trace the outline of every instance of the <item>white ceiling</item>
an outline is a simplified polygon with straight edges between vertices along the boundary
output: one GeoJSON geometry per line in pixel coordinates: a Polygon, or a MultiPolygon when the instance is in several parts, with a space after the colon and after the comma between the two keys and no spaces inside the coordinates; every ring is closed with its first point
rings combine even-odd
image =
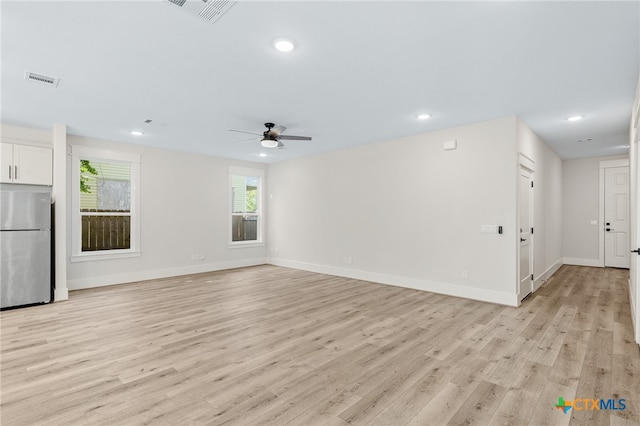
{"type": "Polygon", "coordinates": [[[65,123],[72,134],[255,161],[272,162],[517,114],[564,159],[626,153],[631,106],[639,74],[640,38],[640,2],[487,2],[239,1],[213,25],[164,0],[142,1],[25,1],[1,3],[2,42],[1,119],[7,124],[48,129],[55,123],[65,123]],[[313,136],[313,142],[286,141],[286,150],[261,149],[259,142],[233,143],[245,137],[228,129],[262,132],[266,120],[287,126],[289,134],[313,136]],[[25,70],[60,78],[57,89],[24,80],[25,70]],[[292,38],[298,48],[287,54],[276,51],[271,42],[280,37],[292,38]],[[421,111],[433,116],[424,122],[414,118],[421,111]],[[567,116],[585,115],[582,121],[568,123],[567,116]],[[143,137],[129,135],[131,129],[143,130],[143,137]],[[575,142],[588,137],[592,142],[575,142]]]}

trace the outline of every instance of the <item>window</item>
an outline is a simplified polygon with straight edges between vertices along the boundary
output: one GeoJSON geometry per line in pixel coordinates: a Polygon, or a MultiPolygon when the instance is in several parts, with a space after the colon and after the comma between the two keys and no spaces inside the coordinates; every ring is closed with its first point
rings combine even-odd
{"type": "Polygon", "coordinates": [[[230,173],[231,199],[230,205],[231,207],[231,244],[262,243],[262,227],[261,206],[262,202],[261,189],[263,174],[262,170],[231,168],[230,173]]]}
{"type": "Polygon", "coordinates": [[[72,148],[73,174],[72,185],[73,229],[72,260],[81,260],[139,255],[139,222],[138,209],[139,155],[114,152],[77,146],[72,148]]]}

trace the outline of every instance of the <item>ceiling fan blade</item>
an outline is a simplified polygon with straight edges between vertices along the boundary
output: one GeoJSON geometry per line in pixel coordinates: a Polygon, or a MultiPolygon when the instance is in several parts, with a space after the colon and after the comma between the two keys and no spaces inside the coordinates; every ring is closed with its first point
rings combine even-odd
{"type": "Polygon", "coordinates": [[[271,129],[270,134],[277,137],[286,130],[286,127],[281,125],[276,125],[271,129]]]}
{"type": "Polygon", "coordinates": [[[304,141],[312,140],[312,137],[304,136],[286,135],[283,135],[279,136],[279,139],[286,140],[301,140],[299,141],[306,140],[304,141]]]}
{"type": "Polygon", "coordinates": [[[277,148],[280,149],[284,149],[285,145],[279,140],[277,141],[278,143],[277,148]]]}
{"type": "Polygon", "coordinates": [[[252,138],[251,138],[243,140],[236,141],[233,143],[242,143],[252,141],[256,141],[259,139],[254,137],[252,138]]]}
{"type": "Polygon", "coordinates": [[[262,136],[262,134],[260,133],[258,133],[246,131],[231,129],[227,130],[230,131],[234,132],[250,134],[258,136],[262,136]]]}

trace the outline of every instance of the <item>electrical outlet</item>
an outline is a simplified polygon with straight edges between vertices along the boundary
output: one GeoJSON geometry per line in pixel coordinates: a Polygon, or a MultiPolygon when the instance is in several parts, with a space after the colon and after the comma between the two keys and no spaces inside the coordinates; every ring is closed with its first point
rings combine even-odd
{"type": "Polygon", "coordinates": [[[348,264],[353,264],[353,258],[350,256],[346,258],[347,265],[348,264]]]}
{"type": "Polygon", "coordinates": [[[469,275],[468,270],[464,269],[463,268],[461,275],[462,278],[464,279],[468,279],[469,275]]]}

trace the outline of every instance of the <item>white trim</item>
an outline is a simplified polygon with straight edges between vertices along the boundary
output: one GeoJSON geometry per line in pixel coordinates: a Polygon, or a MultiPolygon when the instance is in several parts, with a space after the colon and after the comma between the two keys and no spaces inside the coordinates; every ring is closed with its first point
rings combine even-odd
{"type": "Polygon", "coordinates": [[[54,303],[68,300],[68,288],[66,287],[56,287],[54,293],[54,303]]]}
{"type": "Polygon", "coordinates": [[[518,305],[517,294],[454,284],[393,275],[370,272],[359,270],[280,259],[270,258],[269,264],[313,272],[349,278],[372,282],[399,287],[408,288],[452,296],[516,307],[518,305]]]}
{"type": "Polygon", "coordinates": [[[177,276],[218,271],[243,267],[262,265],[268,263],[268,259],[264,258],[255,258],[202,264],[162,269],[158,269],[119,274],[91,277],[86,277],[70,280],[68,284],[70,290],[74,290],[98,287],[149,280],[167,278],[177,276]]]}
{"type": "Polygon", "coordinates": [[[265,209],[263,204],[265,199],[264,192],[266,187],[265,176],[265,172],[263,169],[232,166],[229,166],[228,173],[228,205],[227,209],[228,213],[228,231],[227,240],[228,248],[242,248],[263,246],[266,244],[264,232],[266,221],[265,209]],[[248,241],[233,241],[233,176],[257,177],[258,192],[257,197],[257,212],[249,214],[257,217],[257,239],[248,241]]]}
{"type": "Polygon", "coordinates": [[[53,176],[52,199],[55,200],[54,213],[56,222],[54,235],[55,253],[54,266],[55,264],[55,292],[54,297],[55,301],[62,301],[68,299],[68,292],[67,273],[68,266],[67,262],[69,226],[69,213],[68,209],[69,203],[68,161],[67,156],[67,127],[63,124],[54,124],[52,131],[53,143],[53,176]]]}
{"type": "Polygon", "coordinates": [[[600,259],[595,259],[573,258],[563,258],[562,260],[563,264],[580,266],[599,267],[603,267],[602,263],[600,259]]]}
{"type": "Polygon", "coordinates": [[[533,291],[536,291],[563,265],[563,259],[559,259],[553,264],[538,277],[535,279],[533,291]]]}
{"type": "Polygon", "coordinates": [[[136,257],[141,255],[140,206],[140,163],[141,155],[137,153],[116,151],[75,145],[71,145],[71,224],[71,262],[89,261],[130,257],[136,257]],[[103,251],[99,254],[92,252],[82,252],[81,241],[81,218],[79,193],[80,159],[93,159],[97,161],[120,162],[130,165],[130,176],[131,202],[129,215],[131,219],[130,226],[130,249],[126,250],[103,251]]]}
{"type": "Polygon", "coordinates": [[[229,173],[230,175],[253,176],[263,178],[265,177],[265,173],[264,169],[256,168],[243,167],[233,166],[229,166],[229,173]]]}
{"type": "Polygon", "coordinates": [[[599,169],[611,168],[616,167],[628,167],[629,165],[629,160],[627,159],[620,159],[616,160],[605,160],[599,161],[599,169]]]}
{"type": "MultiPolygon", "coordinates": [[[[516,209],[517,227],[515,232],[517,252],[516,267],[516,292],[519,306],[521,301],[530,293],[526,293],[521,289],[520,268],[521,245],[520,241],[521,235],[517,230],[522,228],[520,221],[520,179],[523,171],[529,175],[530,181],[534,186],[528,189],[529,203],[529,223],[531,228],[534,228],[534,222],[535,204],[536,198],[535,193],[535,161],[526,156],[525,154],[519,153],[519,164],[517,168],[516,193],[517,202],[516,209]]],[[[531,284],[531,293],[535,292],[535,244],[536,242],[535,233],[530,233],[529,254],[529,269],[532,275],[531,284]]]]}
{"type": "Polygon", "coordinates": [[[74,156],[90,157],[102,160],[105,159],[131,163],[141,163],[141,155],[137,153],[104,149],[77,145],[71,145],[71,155],[74,156]]]}
{"type": "Polygon", "coordinates": [[[526,155],[520,152],[518,154],[518,164],[526,168],[532,172],[536,171],[535,170],[535,161],[526,155]]]}
{"type": "Polygon", "coordinates": [[[636,306],[635,295],[633,295],[631,284],[631,279],[628,279],[629,296],[630,302],[630,309],[632,322],[634,329],[635,339],[636,343],[640,345],[640,331],[636,325],[637,324],[636,319],[636,306]]]}
{"type": "Polygon", "coordinates": [[[74,263],[79,262],[119,259],[137,257],[139,257],[143,254],[139,251],[125,250],[110,250],[106,251],[100,251],[84,252],[80,255],[70,256],[70,262],[74,263]]]}
{"type": "Polygon", "coordinates": [[[263,247],[267,244],[263,241],[237,241],[235,242],[230,242],[228,245],[228,249],[237,249],[246,248],[263,247]]]}

